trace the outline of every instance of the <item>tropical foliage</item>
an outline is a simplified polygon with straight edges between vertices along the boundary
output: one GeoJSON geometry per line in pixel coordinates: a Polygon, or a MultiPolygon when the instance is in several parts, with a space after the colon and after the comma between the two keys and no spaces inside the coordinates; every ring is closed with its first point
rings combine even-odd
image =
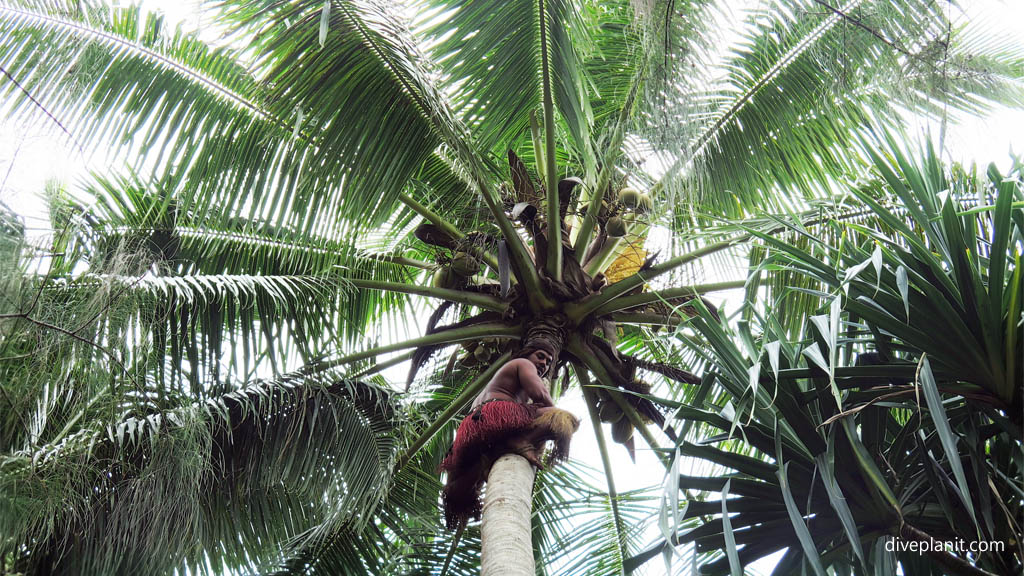
{"type": "MultiPolygon", "coordinates": [[[[1024,189],[1020,162],[1005,176],[992,166],[983,174],[944,169],[931,149],[921,153],[916,161],[893,149],[875,157],[878,180],[849,190],[856,209],[843,208],[811,229],[794,221],[778,220],[787,230],[776,235],[754,233],[759,239],[747,290],[758,292],[761,281],[768,300],[751,298],[739,325],[731,326],[704,313],[690,323],[706,340],[707,373],[724,389],[730,406],[680,406],[677,417],[702,423],[692,442],[677,443],[678,454],[713,461],[723,473],[705,476],[677,475],[679,489],[700,492],[723,490],[722,502],[689,502],[673,513],[681,521],[719,514],[718,518],[669,533],[673,546],[692,541],[698,551],[729,550],[704,568],[717,573],[785,548],[776,573],[796,571],[806,561],[817,575],[829,567],[893,574],[898,561],[906,574],[1016,573],[1022,565],[1019,539],[1022,401],[1021,249],[1024,189]],[[963,558],[953,554],[894,551],[891,538],[920,542],[1002,542],[1003,550],[963,558]],[[810,297],[819,308],[789,330],[769,308],[787,309],[783,301],[810,297]]],[[[655,555],[666,546],[666,539],[626,562],[632,567],[655,555]]]]}
{"type": "Polygon", "coordinates": [[[270,1],[213,3],[213,25],[200,33],[170,29],[156,13],[84,2],[0,3],[0,67],[4,114],[47,121],[84,152],[105,151],[106,170],[75,190],[49,189],[54,239],[48,247],[26,245],[17,217],[3,215],[0,358],[0,571],[23,573],[219,572],[386,574],[473,573],[479,533],[471,527],[456,547],[439,523],[437,467],[468,402],[523,339],[540,338],[562,351],[555,392],[582,390],[602,456],[600,481],[578,465],[541,473],[536,487],[534,542],[540,573],[608,574],[634,570],[662,552],[675,570],[738,573],[742,564],[787,548],[776,571],[872,569],[884,574],[899,561],[905,574],[1020,570],[1020,550],[976,557],[889,555],[882,536],[1020,540],[1021,410],[1021,167],[980,175],[942,166],[933,151],[908,156],[874,131],[914,113],[975,114],[997,103],[1024,105],[1024,47],[996,42],[934,2],[778,0],[747,11],[741,24],[712,2],[426,1],[401,6],[373,1],[270,1]],[[632,455],[641,439],[665,462],[670,485],[663,502],[616,490],[602,420],[632,455]],[[712,307],[700,294],[745,286],[749,296],[738,320],[712,307]],[[750,253],[750,278],[721,278],[711,266],[750,253]],[[678,474],[683,456],[710,462],[706,477],[678,474]],[[412,365],[404,388],[380,373],[405,361],[412,365]],[[639,529],[660,512],[662,537],[639,529]]]}

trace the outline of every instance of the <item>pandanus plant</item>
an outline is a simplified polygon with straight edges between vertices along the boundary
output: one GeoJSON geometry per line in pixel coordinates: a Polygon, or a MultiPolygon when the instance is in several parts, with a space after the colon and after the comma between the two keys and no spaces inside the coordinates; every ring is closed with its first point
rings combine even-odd
{"type": "Polygon", "coordinates": [[[686,501],[670,512],[680,528],[625,563],[636,568],[671,545],[691,545],[701,552],[725,551],[700,567],[704,574],[738,574],[757,559],[783,550],[773,574],[808,571],[823,576],[829,568],[874,573],[948,574],[976,576],[1019,573],[1024,559],[1020,527],[1024,391],[1020,359],[1024,353],[1022,251],[1024,235],[1024,167],[1017,158],[1006,172],[991,164],[985,170],[943,165],[932,146],[909,155],[891,138],[885,148],[871,148],[875,178],[849,189],[854,206],[838,210],[814,228],[786,219],[778,236],[757,233],[759,248],[753,251],[748,289],[765,295],[745,306],[742,323],[728,324],[702,311],[690,324],[709,341],[707,370],[729,393],[731,410],[716,412],[714,405],[680,407],[680,414],[705,431],[675,444],[680,454],[714,462],[716,467],[697,474],[676,474],[670,481],[686,492],[721,491],[721,502],[686,501]],[[818,303],[813,314],[779,313],[805,297],[818,303]]]}

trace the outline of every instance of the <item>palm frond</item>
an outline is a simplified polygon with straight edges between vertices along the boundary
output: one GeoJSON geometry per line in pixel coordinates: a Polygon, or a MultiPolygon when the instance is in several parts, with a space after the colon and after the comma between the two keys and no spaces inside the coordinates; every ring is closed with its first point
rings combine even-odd
{"type": "MultiPolygon", "coordinates": [[[[398,193],[439,144],[424,98],[432,96],[407,83],[413,68],[403,46],[389,42],[392,22],[379,10],[347,3],[338,11],[329,49],[302,53],[313,62],[294,67],[280,64],[290,53],[316,41],[319,4],[272,10],[253,22],[265,24],[277,16],[291,42],[280,43],[267,33],[251,48],[260,56],[254,74],[243,69],[243,51],[208,48],[181,31],[166,34],[158,17],[127,9],[87,5],[86,9],[28,3],[2,8],[5,51],[0,61],[23,89],[66,125],[78,141],[95,146],[112,140],[138,145],[163,173],[162,181],[167,188],[183,187],[178,209],[227,216],[239,212],[307,232],[330,229],[345,221],[350,229],[384,223],[394,210],[398,193]],[[279,76],[343,65],[343,71],[325,76],[333,79],[332,91],[282,92],[279,76]],[[382,195],[382,201],[367,202],[361,188],[382,195]],[[48,46],[45,67],[38,48],[48,46]],[[326,93],[341,100],[319,101],[326,93]],[[380,137],[384,134],[396,134],[397,141],[380,137]]],[[[18,111],[31,109],[23,94],[9,101],[18,111]]],[[[318,82],[296,84],[322,88],[318,82]]]]}
{"type": "Polygon", "coordinates": [[[726,83],[712,99],[706,114],[693,117],[702,127],[679,155],[660,182],[667,184],[680,175],[697,175],[689,189],[673,186],[676,194],[689,193],[719,214],[739,215],[743,206],[762,206],[777,210],[798,210],[801,204],[772,192],[779,189],[799,190],[807,199],[825,194],[831,179],[851,173],[862,162],[849,146],[866,125],[899,121],[900,108],[929,113],[947,107],[971,111],[995,101],[1020,102],[1019,45],[980,45],[965,36],[963,46],[956,30],[950,31],[946,12],[929,2],[901,3],[898,8],[883,2],[855,2],[831,8],[826,2],[779,2],[755,13],[740,49],[730,58],[726,83]],[[992,50],[974,65],[968,55],[981,48],[992,50]],[[936,44],[948,45],[948,49],[936,52],[936,44]]]}
{"type": "Polygon", "coordinates": [[[535,111],[541,102],[540,53],[540,26],[547,28],[552,68],[551,76],[558,108],[577,144],[582,147],[590,146],[586,138],[592,118],[584,72],[576,44],[585,40],[585,22],[579,8],[571,3],[558,0],[551,2],[522,0],[498,5],[486,2],[464,2],[451,6],[444,2],[426,4],[431,19],[421,21],[421,34],[430,39],[432,53],[448,77],[447,82],[456,90],[454,98],[455,108],[485,149],[507,146],[511,140],[526,133],[530,111],[535,111]],[[444,13],[444,21],[438,21],[432,17],[444,13]]]}
{"type": "Polygon", "coordinates": [[[218,398],[169,410],[128,417],[106,429],[81,426],[58,441],[3,455],[0,473],[3,489],[5,556],[13,553],[16,569],[52,571],[75,570],[110,572],[133,570],[159,574],[183,564],[202,574],[229,566],[255,566],[277,556],[276,542],[296,537],[315,521],[357,519],[374,509],[388,481],[394,445],[390,436],[394,407],[387,393],[368,385],[323,377],[258,384],[218,398]]]}
{"type": "MultiPolygon", "coordinates": [[[[793,223],[792,236],[809,238],[808,249],[759,231],[754,234],[769,253],[752,261],[751,277],[779,274],[806,276],[826,287],[822,290],[790,289],[810,295],[811,308],[756,309],[735,326],[704,311],[688,323],[701,339],[689,339],[705,359],[715,385],[728,393],[720,414],[679,406],[677,418],[704,422],[702,441],[678,443],[679,452],[714,464],[705,475],[676,475],[680,490],[714,491],[730,481],[732,496],[725,507],[692,500],[678,510],[683,517],[713,516],[699,525],[669,536],[626,562],[635,568],[669,547],[694,545],[705,574],[728,574],[731,560],[723,553],[733,541],[738,562],[744,565],[775,550],[790,549],[778,568],[784,572],[805,561],[825,567],[858,564],[868,571],[904,564],[907,570],[973,570],[964,557],[942,551],[912,558],[887,552],[877,543],[884,534],[912,540],[986,537],[1014,532],[1008,516],[995,502],[1018,465],[1007,460],[984,464],[983,451],[1020,450],[1017,408],[1005,403],[1002,376],[1009,366],[1002,352],[1019,345],[1019,309],[1010,295],[1019,292],[1019,231],[1012,200],[1021,194],[1018,166],[1005,176],[993,168],[985,176],[944,169],[931,148],[910,157],[892,143],[886,150],[868,149],[885,184],[857,197],[883,225],[860,224],[861,217],[840,212],[835,224],[844,234],[818,234],[793,223]],[[984,191],[979,208],[967,209],[957,203],[957,191],[984,191]],[[795,340],[789,340],[780,313],[795,316],[805,325],[795,340]],[[877,197],[883,192],[895,196],[892,209],[877,197]],[[918,405],[914,395],[923,389],[928,402],[918,405]],[[720,516],[726,508],[732,514],[728,528],[720,516]]],[[[970,558],[969,563],[993,573],[1019,569],[1022,551],[1007,544],[1003,551],[970,558]]]]}

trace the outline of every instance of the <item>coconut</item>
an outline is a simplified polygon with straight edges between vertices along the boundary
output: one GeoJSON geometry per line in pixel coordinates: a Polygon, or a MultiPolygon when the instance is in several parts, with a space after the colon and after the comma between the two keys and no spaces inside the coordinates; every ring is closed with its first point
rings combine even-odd
{"type": "Polygon", "coordinates": [[[626,224],[622,218],[614,215],[613,217],[609,218],[605,225],[605,229],[609,237],[613,237],[616,238],[626,236],[627,228],[626,224]]]}
{"type": "Polygon", "coordinates": [[[618,200],[629,209],[635,209],[641,201],[642,194],[639,191],[631,187],[623,187],[618,194],[618,200]]]}
{"type": "Polygon", "coordinates": [[[475,349],[473,353],[475,359],[481,363],[485,363],[489,361],[491,357],[491,351],[487,347],[483,345],[478,345],[475,349]]]}
{"type": "Polygon", "coordinates": [[[431,285],[436,288],[451,289],[457,288],[461,281],[461,278],[449,267],[445,266],[438,269],[434,274],[431,281],[431,285]]]}
{"type": "Polygon", "coordinates": [[[460,276],[465,277],[469,277],[475,275],[480,271],[481,265],[479,261],[472,255],[464,252],[456,252],[451,263],[451,267],[454,272],[460,276]]]}
{"type": "Polygon", "coordinates": [[[618,405],[614,403],[615,402],[610,400],[602,403],[599,407],[598,412],[599,418],[602,422],[613,423],[620,421],[624,415],[618,405]]]}
{"type": "Polygon", "coordinates": [[[639,200],[635,208],[638,213],[646,213],[650,212],[653,208],[653,201],[649,195],[645,193],[640,194],[639,200]]]}
{"type": "Polygon", "coordinates": [[[623,444],[629,441],[633,434],[633,424],[627,419],[623,418],[612,424],[612,439],[619,444],[623,444]]]}

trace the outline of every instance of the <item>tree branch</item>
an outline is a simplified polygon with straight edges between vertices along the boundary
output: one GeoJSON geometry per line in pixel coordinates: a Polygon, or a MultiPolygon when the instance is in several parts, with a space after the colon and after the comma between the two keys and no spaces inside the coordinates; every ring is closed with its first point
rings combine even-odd
{"type": "Polygon", "coordinates": [[[566,314],[571,320],[578,321],[631,290],[660,275],[673,270],[707,255],[730,248],[749,239],[751,234],[743,234],[704,247],[671,259],[663,263],[638,272],[633,275],[607,287],[602,292],[579,304],[566,306],[566,314]]]}
{"type": "Polygon", "coordinates": [[[614,480],[613,469],[609,456],[607,443],[603,431],[600,418],[598,413],[596,396],[591,388],[591,383],[584,367],[574,362],[573,367],[580,384],[595,435],[606,476],[609,500],[613,516],[622,558],[628,558],[628,552],[625,527],[619,511],[618,496],[614,480]]]}
{"type": "Polygon", "coordinates": [[[746,280],[739,280],[672,288],[655,292],[647,292],[619,298],[604,305],[592,312],[596,315],[600,316],[651,303],[668,301],[689,296],[698,297],[703,294],[711,292],[741,288],[745,287],[746,280]]]}
{"type": "Polygon", "coordinates": [[[654,372],[683,384],[694,385],[700,385],[702,380],[700,377],[679,368],[658,362],[647,361],[639,358],[624,355],[627,361],[644,370],[654,372]]]}
{"type": "Polygon", "coordinates": [[[489,295],[457,290],[414,285],[396,282],[356,279],[344,279],[344,281],[358,288],[387,291],[398,293],[411,294],[447,300],[458,303],[465,304],[496,312],[503,313],[508,309],[508,303],[489,295]]]}
{"type": "Polygon", "coordinates": [[[503,235],[508,248],[513,271],[525,290],[531,309],[538,312],[552,305],[542,290],[541,283],[533,260],[527,251],[522,239],[504,212],[504,208],[499,199],[495,198],[483,181],[477,183],[480,193],[503,235]]]}
{"type": "Polygon", "coordinates": [[[408,353],[400,355],[386,361],[368,367],[352,375],[351,378],[361,378],[378,373],[384,370],[410,360],[416,352],[408,352],[408,353]]]}
{"type": "MultiPolygon", "coordinates": [[[[446,233],[457,239],[465,238],[465,234],[450,223],[434,212],[405,193],[399,193],[399,200],[415,212],[446,233]]],[[[498,264],[496,258],[491,254],[482,248],[475,246],[469,246],[468,251],[481,260],[494,271],[498,272],[498,264]]]]}
{"type": "Polygon", "coordinates": [[[522,337],[523,326],[492,323],[487,323],[443,331],[389,345],[381,346],[343,356],[334,360],[317,362],[306,366],[299,370],[298,374],[310,374],[323,371],[378,355],[428,345],[447,344],[470,340],[474,340],[486,338],[499,338],[510,339],[522,337]]]}
{"type": "Polygon", "coordinates": [[[634,76],[629,92],[617,119],[616,124],[613,130],[601,168],[601,172],[588,204],[586,212],[575,240],[574,246],[582,264],[582,260],[588,252],[588,245],[596,223],[597,216],[600,211],[606,189],[610,185],[616,162],[621,154],[621,148],[625,133],[625,127],[633,110],[633,103],[646,74],[646,66],[642,66],[634,76]]]}
{"type": "Polygon", "coordinates": [[[33,94],[15,79],[8,70],[0,66],[0,73],[7,77],[12,84],[17,88],[39,109],[74,142],[80,153],[84,155],[84,149],[73,134],[61,123],[59,119],[44,106],[40,101],[35,98],[33,94]]]}
{"type": "Polygon", "coordinates": [[[0,314],[0,319],[22,319],[45,329],[51,330],[59,333],[90,346],[100,351],[116,364],[121,370],[131,381],[136,388],[140,388],[138,382],[134,377],[127,369],[123,362],[111,351],[103,346],[70,330],[33,318],[27,313],[15,313],[13,314],[0,314]]]}
{"type": "Polygon", "coordinates": [[[556,281],[562,281],[562,254],[561,233],[562,227],[558,187],[558,172],[556,164],[554,104],[551,89],[551,81],[549,45],[549,36],[546,0],[538,0],[538,13],[540,34],[542,90],[545,150],[547,211],[547,236],[548,240],[546,266],[548,277],[556,281]]]}
{"type": "Polygon", "coordinates": [[[814,0],[815,3],[825,8],[843,19],[868,32],[887,45],[898,52],[904,55],[913,58],[917,58],[913,54],[884,37],[881,33],[867,26],[858,18],[853,17],[842,11],[821,0],[814,0]]]}

